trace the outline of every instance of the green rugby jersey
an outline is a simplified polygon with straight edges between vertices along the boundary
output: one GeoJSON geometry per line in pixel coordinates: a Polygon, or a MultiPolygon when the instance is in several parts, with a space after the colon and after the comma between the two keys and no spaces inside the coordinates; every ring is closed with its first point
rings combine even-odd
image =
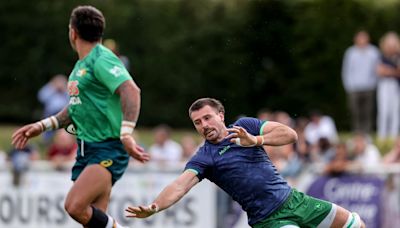
{"type": "Polygon", "coordinates": [[[123,115],[120,102],[120,97],[113,92],[126,80],[132,80],[130,75],[116,55],[102,45],[98,43],[84,59],[77,61],[69,77],[68,88],[70,99],[68,111],[76,129],[77,137],[82,140],[90,142],[99,142],[109,138],[119,138],[121,123],[123,115]]]}

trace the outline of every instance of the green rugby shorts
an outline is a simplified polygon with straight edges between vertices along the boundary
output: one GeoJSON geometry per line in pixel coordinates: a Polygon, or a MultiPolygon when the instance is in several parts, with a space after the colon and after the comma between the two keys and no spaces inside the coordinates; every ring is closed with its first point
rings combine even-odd
{"type": "Polygon", "coordinates": [[[76,161],[72,169],[72,175],[71,179],[74,181],[78,178],[80,174],[84,169],[86,167],[93,164],[99,164],[107,169],[111,173],[112,177],[112,184],[114,185],[115,182],[121,178],[126,169],[128,165],[130,156],[128,154],[125,150],[123,145],[119,139],[112,139],[101,142],[84,142],[82,149],[82,144],[80,140],[77,141],[79,146],[77,152],[76,161]]]}
{"type": "Polygon", "coordinates": [[[292,189],[289,197],[279,209],[275,211],[269,216],[265,219],[258,223],[253,226],[253,228],[277,228],[289,225],[292,225],[304,228],[313,228],[318,227],[325,218],[330,214],[333,204],[329,202],[312,197],[305,194],[296,190],[297,189],[292,189]]]}

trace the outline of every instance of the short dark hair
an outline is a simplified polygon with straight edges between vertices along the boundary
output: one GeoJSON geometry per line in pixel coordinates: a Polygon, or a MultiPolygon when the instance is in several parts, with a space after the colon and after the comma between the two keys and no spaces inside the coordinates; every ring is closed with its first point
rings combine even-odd
{"type": "Polygon", "coordinates": [[[218,112],[220,112],[224,114],[225,112],[224,106],[222,104],[219,100],[212,98],[201,98],[197,100],[190,106],[189,111],[189,117],[190,117],[192,112],[195,111],[199,110],[205,106],[207,105],[213,108],[218,112]]]}
{"type": "Polygon", "coordinates": [[[105,19],[101,11],[92,6],[84,5],[86,6],[79,6],[73,9],[70,19],[70,24],[73,29],[75,29],[81,39],[90,42],[96,42],[101,40],[105,26],[105,19]]]}

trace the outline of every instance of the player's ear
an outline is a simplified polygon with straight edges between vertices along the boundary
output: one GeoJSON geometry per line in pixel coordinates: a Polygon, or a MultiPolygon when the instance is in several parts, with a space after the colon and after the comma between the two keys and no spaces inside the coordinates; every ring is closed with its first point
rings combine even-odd
{"type": "Polygon", "coordinates": [[[218,114],[223,122],[224,122],[224,113],[223,112],[219,112],[218,114]]]}
{"type": "Polygon", "coordinates": [[[71,41],[71,42],[76,40],[77,38],[77,33],[75,29],[70,25],[69,26],[69,37],[71,41]]]}
{"type": "Polygon", "coordinates": [[[77,36],[77,33],[75,29],[74,28],[70,28],[70,31],[72,40],[76,40],[77,36]]]}

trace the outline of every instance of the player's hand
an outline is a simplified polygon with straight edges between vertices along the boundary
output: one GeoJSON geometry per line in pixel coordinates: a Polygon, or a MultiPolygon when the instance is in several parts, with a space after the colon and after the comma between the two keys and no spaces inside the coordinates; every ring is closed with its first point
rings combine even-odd
{"type": "Polygon", "coordinates": [[[29,124],[22,127],[15,131],[13,135],[12,136],[12,143],[16,149],[21,149],[25,147],[29,139],[36,136],[41,134],[43,130],[41,126],[39,124],[35,123],[31,124],[29,124]]]}
{"type": "Polygon", "coordinates": [[[156,204],[152,204],[148,206],[146,206],[130,207],[129,205],[127,209],[124,210],[129,213],[125,216],[127,217],[138,218],[146,218],[158,212],[158,207],[156,204]]]}
{"type": "Polygon", "coordinates": [[[233,126],[232,128],[228,128],[227,130],[230,134],[225,138],[230,138],[230,142],[231,142],[244,147],[249,147],[256,146],[257,144],[257,138],[246,131],[247,130],[243,128],[238,126],[233,126]]]}
{"type": "Polygon", "coordinates": [[[130,135],[128,135],[121,138],[121,141],[126,149],[130,156],[139,161],[143,163],[144,163],[150,160],[150,155],[144,151],[144,149],[136,143],[135,139],[130,135]]]}

